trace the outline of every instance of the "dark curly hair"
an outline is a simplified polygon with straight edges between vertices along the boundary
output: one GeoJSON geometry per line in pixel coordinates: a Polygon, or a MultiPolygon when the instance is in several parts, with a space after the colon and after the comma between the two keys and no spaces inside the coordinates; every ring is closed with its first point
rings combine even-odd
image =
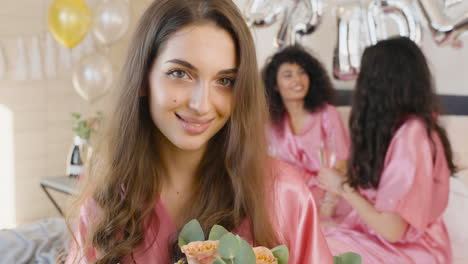
{"type": "MultiPolygon", "coordinates": [[[[376,45],[366,48],[363,54],[361,62],[361,70],[356,84],[349,126],[351,134],[351,153],[348,166],[348,183],[355,188],[374,188],[378,187],[386,153],[392,138],[396,131],[410,115],[419,117],[425,124],[429,138],[431,131],[435,131],[439,136],[443,145],[449,168],[453,173],[456,169],[452,159],[452,150],[445,130],[437,123],[437,115],[440,111],[438,98],[434,91],[432,76],[424,54],[414,42],[405,37],[397,37],[378,42],[376,45]]],[[[433,146],[435,141],[431,138],[433,146]]]]}
{"type": "Polygon", "coordinates": [[[327,103],[334,103],[335,97],[335,92],[330,79],[324,67],[319,60],[314,57],[300,45],[292,45],[284,48],[268,59],[262,71],[262,76],[266,90],[271,121],[276,125],[280,123],[285,113],[285,107],[280,93],[276,90],[277,82],[277,76],[280,66],[285,63],[289,63],[296,64],[302,67],[308,75],[309,79],[309,88],[304,100],[304,107],[311,112],[321,109],[327,103]]]}

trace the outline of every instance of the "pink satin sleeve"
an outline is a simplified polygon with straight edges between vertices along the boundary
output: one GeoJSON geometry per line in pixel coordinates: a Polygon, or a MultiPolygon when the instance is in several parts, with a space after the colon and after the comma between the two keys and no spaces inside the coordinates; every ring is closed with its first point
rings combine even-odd
{"type": "Polygon", "coordinates": [[[65,264],[84,264],[93,263],[96,259],[96,252],[94,248],[90,247],[84,248],[87,237],[89,227],[90,223],[90,218],[97,213],[97,209],[96,205],[94,201],[89,200],[84,203],[80,209],[80,212],[75,232],[71,242],[69,253],[66,260],[65,264]]]}
{"type": "Polygon", "coordinates": [[[279,237],[287,244],[290,252],[290,257],[289,264],[324,264],[333,263],[333,258],[320,228],[316,206],[312,195],[296,170],[291,166],[283,162],[278,162],[275,170],[277,173],[277,180],[275,190],[275,208],[273,208],[276,213],[279,237]]]}
{"type": "Polygon", "coordinates": [[[328,134],[326,140],[330,142],[333,146],[334,151],[338,160],[347,160],[349,155],[349,149],[350,143],[348,133],[345,127],[340,114],[334,106],[327,105],[326,109],[327,113],[324,116],[323,125],[326,129],[328,134]]]}
{"type": "Polygon", "coordinates": [[[377,192],[375,205],[378,210],[396,213],[406,220],[410,226],[405,236],[406,240],[414,240],[425,231],[428,225],[440,217],[446,207],[448,199],[448,186],[449,172],[443,148],[437,134],[432,132],[433,145],[427,133],[424,124],[419,119],[412,119],[403,125],[408,126],[395,135],[388,149],[380,184],[377,192]]]}

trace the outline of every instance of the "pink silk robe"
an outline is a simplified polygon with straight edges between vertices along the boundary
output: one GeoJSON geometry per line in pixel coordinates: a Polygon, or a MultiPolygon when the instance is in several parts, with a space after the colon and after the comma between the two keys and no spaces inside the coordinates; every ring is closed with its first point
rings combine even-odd
{"type": "Polygon", "coordinates": [[[432,131],[432,135],[435,145],[434,149],[423,122],[412,116],[396,132],[388,148],[378,189],[360,190],[361,194],[374,204],[377,210],[384,212],[392,212],[401,216],[409,225],[402,239],[395,243],[390,243],[367,226],[354,209],[338,227],[325,228],[324,233],[334,256],[351,250],[363,256],[363,263],[372,264],[437,264],[448,264],[452,263],[450,242],[446,228],[442,219],[442,214],[447,206],[448,198],[450,173],[440,139],[436,133],[432,131]]]}
{"type": "MultiPolygon", "coordinates": [[[[273,189],[268,193],[271,207],[270,212],[274,218],[272,222],[282,244],[288,245],[290,256],[289,264],[330,264],[334,262],[332,256],[319,226],[314,199],[293,167],[280,161],[274,161],[272,170],[275,174],[273,189]]],[[[143,244],[133,251],[133,256],[137,263],[145,264],[150,263],[163,264],[170,263],[169,248],[171,242],[177,235],[176,227],[163,203],[160,199],[155,205],[155,210],[160,222],[154,221],[149,224],[143,244]]],[[[73,242],[66,264],[76,263],[83,264],[92,263],[96,258],[97,252],[94,248],[81,249],[86,237],[90,223],[97,215],[98,209],[94,203],[87,203],[81,210],[78,225],[75,234],[79,247],[73,242]]],[[[252,241],[248,222],[244,221],[236,232],[248,241],[252,241]]],[[[121,263],[132,263],[128,257],[121,263]]]]}
{"type": "MultiPolygon", "coordinates": [[[[276,128],[272,126],[268,127],[266,133],[269,145],[269,155],[285,161],[291,164],[301,171],[304,180],[313,194],[318,204],[322,202],[325,192],[317,186],[316,176],[320,168],[320,163],[319,152],[321,145],[336,155],[336,161],[348,159],[349,150],[349,136],[344,126],[340,115],[334,106],[328,104],[321,110],[316,112],[310,113],[302,132],[296,135],[291,129],[288,116],[286,114],[281,125],[282,130],[276,128]]],[[[342,219],[350,210],[349,206],[346,202],[341,201],[336,209],[336,219],[342,219]]]]}

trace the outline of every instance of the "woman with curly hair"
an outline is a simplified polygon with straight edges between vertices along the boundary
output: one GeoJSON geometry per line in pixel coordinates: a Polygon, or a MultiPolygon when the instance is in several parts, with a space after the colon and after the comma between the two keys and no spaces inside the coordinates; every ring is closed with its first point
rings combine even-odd
{"type": "Polygon", "coordinates": [[[264,83],[266,90],[270,115],[270,123],[267,129],[267,137],[269,144],[269,154],[293,165],[301,171],[304,179],[320,207],[320,213],[325,220],[332,216],[336,220],[342,218],[350,208],[344,203],[331,195],[325,195],[324,191],[317,187],[316,178],[317,173],[322,166],[328,166],[332,167],[346,160],[348,156],[349,138],[340,116],[335,107],[331,105],[334,100],[335,92],[328,75],[321,63],[301,46],[296,45],[286,47],[275,54],[267,61],[262,73],[264,83]],[[338,202],[338,208],[334,209],[338,202]]]}
{"type": "Polygon", "coordinates": [[[354,208],[340,226],[325,228],[326,238],[333,253],[352,251],[360,254],[363,258],[363,263],[374,264],[379,263],[394,264],[440,264],[451,263],[451,247],[447,231],[441,216],[447,206],[449,190],[449,176],[455,171],[450,144],[445,131],[438,123],[439,108],[434,90],[432,77],[424,55],[417,45],[408,38],[399,37],[381,41],[365,50],[362,57],[361,70],[357,81],[350,121],[351,139],[351,152],[346,175],[331,169],[322,169],[319,174],[319,185],[326,189],[343,197],[354,208]]]}
{"type": "Polygon", "coordinates": [[[218,223],[255,245],[271,248],[285,243],[290,251],[289,264],[309,264],[334,263],[321,231],[313,198],[292,166],[268,158],[264,133],[264,121],[267,116],[264,92],[258,72],[254,43],[249,29],[236,5],[230,0],[157,0],[150,5],[141,18],[131,43],[123,70],[121,84],[116,88],[117,99],[100,146],[94,151],[86,178],[89,182],[83,192],[72,244],[67,263],[125,264],[130,263],[149,263],[166,264],[179,260],[180,252],[176,241],[181,228],[192,219],[197,219],[206,232],[218,223]]]}

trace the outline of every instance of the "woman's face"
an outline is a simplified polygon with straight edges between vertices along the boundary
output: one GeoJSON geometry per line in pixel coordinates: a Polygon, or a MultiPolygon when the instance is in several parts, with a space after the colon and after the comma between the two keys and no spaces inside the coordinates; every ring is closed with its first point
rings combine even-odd
{"type": "Polygon", "coordinates": [[[307,93],[309,88],[309,77],[306,71],[302,67],[297,64],[291,63],[284,63],[278,68],[277,79],[277,89],[281,96],[284,101],[292,101],[303,100],[307,93]]]}
{"type": "Polygon", "coordinates": [[[172,35],[167,41],[152,67],[149,78],[150,86],[149,90],[150,112],[154,123],[165,137],[177,148],[185,150],[198,150],[204,147],[207,143],[228,121],[233,111],[233,87],[237,72],[235,44],[229,33],[213,24],[207,24],[184,27],[172,35]]]}

